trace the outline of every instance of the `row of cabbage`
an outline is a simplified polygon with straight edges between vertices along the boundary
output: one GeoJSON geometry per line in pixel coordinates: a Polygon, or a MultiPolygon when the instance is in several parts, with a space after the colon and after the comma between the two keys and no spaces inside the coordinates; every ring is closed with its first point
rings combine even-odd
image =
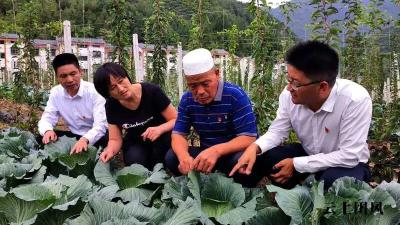
{"type": "Polygon", "coordinates": [[[91,147],[86,152],[70,155],[69,150],[76,140],[62,136],[57,142],[41,147],[37,143],[33,134],[12,128],[0,132],[0,224],[80,225],[165,224],[177,225],[184,224],[247,224],[251,225],[262,224],[280,225],[289,224],[352,224],[356,225],[400,224],[400,184],[394,182],[381,184],[375,188],[371,188],[368,184],[348,178],[337,180],[327,193],[323,191],[323,183],[313,182],[288,190],[271,185],[261,188],[248,189],[219,173],[207,174],[191,173],[187,176],[170,177],[161,164],[157,164],[152,171],[136,164],[118,170],[113,161],[106,164],[98,161],[98,155],[101,150],[91,147]]]}

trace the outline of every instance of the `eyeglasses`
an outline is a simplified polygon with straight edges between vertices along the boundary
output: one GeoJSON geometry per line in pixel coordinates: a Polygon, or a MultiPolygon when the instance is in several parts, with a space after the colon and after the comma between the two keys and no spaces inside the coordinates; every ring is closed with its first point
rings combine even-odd
{"type": "Polygon", "coordinates": [[[301,84],[294,80],[287,77],[286,79],[287,83],[291,85],[292,89],[296,91],[301,87],[310,86],[308,85],[316,84],[321,82],[323,81],[313,81],[309,83],[305,84],[301,84]]]}

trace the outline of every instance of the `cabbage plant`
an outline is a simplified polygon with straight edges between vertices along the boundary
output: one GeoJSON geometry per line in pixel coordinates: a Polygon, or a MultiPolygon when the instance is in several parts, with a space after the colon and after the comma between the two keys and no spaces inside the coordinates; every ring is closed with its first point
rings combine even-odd
{"type": "Polygon", "coordinates": [[[151,171],[140,165],[135,164],[121,168],[114,166],[115,162],[103,163],[98,160],[98,155],[102,150],[90,146],[88,151],[73,155],[69,154],[71,148],[76,142],[74,138],[61,137],[55,142],[40,148],[31,133],[11,128],[0,132],[0,225],[12,224],[19,225],[117,225],[121,224],[154,225],[267,225],[374,225],[378,224],[391,225],[400,225],[400,184],[394,181],[389,183],[384,182],[373,188],[366,183],[347,177],[336,180],[328,191],[324,191],[324,183],[315,181],[288,190],[272,185],[251,189],[243,187],[223,174],[218,173],[204,174],[191,171],[188,176],[170,177],[161,164],[157,164],[151,171]]]}

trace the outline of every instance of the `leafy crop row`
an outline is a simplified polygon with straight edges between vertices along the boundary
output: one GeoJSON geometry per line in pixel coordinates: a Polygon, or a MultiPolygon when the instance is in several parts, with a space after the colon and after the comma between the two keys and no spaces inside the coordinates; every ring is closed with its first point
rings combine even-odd
{"type": "Polygon", "coordinates": [[[98,161],[98,153],[102,150],[91,147],[84,153],[69,155],[69,151],[75,140],[70,138],[62,137],[56,142],[40,148],[31,133],[11,128],[0,133],[0,224],[80,225],[155,224],[247,224],[251,225],[262,224],[336,224],[372,225],[379,224],[400,224],[400,184],[394,182],[388,183],[384,182],[374,189],[367,184],[350,178],[338,179],[327,193],[323,191],[323,183],[313,182],[288,190],[271,185],[261,188],[248,189],[219,173],[207,175],[192,172],[188,176],[170,177],[159,163],[150,171],[140,165],[135,164],[121,169],[116,169],[113,162],[105,164],[98,161]]]}

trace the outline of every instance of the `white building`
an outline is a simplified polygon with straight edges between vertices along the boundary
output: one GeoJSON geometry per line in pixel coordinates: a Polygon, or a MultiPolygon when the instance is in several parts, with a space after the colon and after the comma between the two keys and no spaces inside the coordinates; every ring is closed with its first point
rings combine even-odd
{"type": "MultiPolygon", "coordinates": [[[[93,81],[93,73],[95,72],[96,68],[106,62],[107,55],[106,54],[106,43],[103,39],[99,38],[72,38],[71,41],[72,53],[78,57],[79,63],[81,67],[84,72],[84,79],[89,81],[93,81]]],[[[56,37],[56,40],[58,44],[58,49],[60,49],[60,52],[64,52],[64,45],[63,38],[56,37]]]]}
{"type": "MultiPolygon", "coordinates": [[[[115,48],[100,38],[71,38],[71,43],[72,53],[77,56],[81,67],[84,72],[83,80],[93,81],[93,74],[97,68],[104,63],[112,61],[111,54],[115,48]]],[[[19,38],[17,34],[0,34],[0,84],[7,80],[11,82],[13,78],[12,74],[18,71],[18,61],[23,52],[20,46],[15,45],[19,38]]],[[[49,40],[35,39],[33,42],[35,50],[35,58],[38,63],[40,70],[46,71],[51,68],[51,63],[55,56],[63,52],[65,50],[63,37],[58,37],[54,40],[49,40]]],[[[154,49],[154,45],[150,44],[139,43],[139,60],[144,72],[146,72],[146,68],[151,68],[151,63],[147,60],[151,60],[154,49]]],[[[168,46],[165,48],[167,60],[167,75],[177,69],[176,65],[177,61],[176,55],[177,49],[173,46],[168,46]]],[[[216,64],[223,72],[226,65],[229,53],[222,49],[215,49],[211,51],[215,60],[216,64]]],[[[130,57],[133,57],[132,47],[127,47],[130,57]]]]}
{"type": "Polygon", "coordinates": [[[17,63],[19,54],[19,52],[17,48],[13,47],[15,43],[18,39],[18,35],[14,34],[1,34],[0,37],[0,83],[3,83],[7,77],[10,77],[12,73],[18,71],[17,67],[17,63]]]}
{"type": "MultiPolygon", "coordinates": [[[[106,62],[106,44],[103,39],[89,38],[72,38],[72,51],[78,58],[80,65],[84,72],[84,79],[91,81],[93,79],[92,75],[96,67],[106,62]]],[[[0,84],[6,80],[4,79],[12,80],[13,78],[12,74],[18,71],[18,61],[22,54],[21,46],[16,46],[15,44],[19,38],[17,34],[0,34],[0,84]]],[[[51,65],[51,63],[55,56],[63,52],[64,52],[64,44],[62,38],[57,37],[56,40],[49,40],[35,39],[33,42],[35,50],[35,58],[41,70],[47,71],[51,65]]]]}
{"type": "Polygon", "coordinates": [[[35,39],[33,42],[35,49],[35,59],[38,63],[39,69],[42,70],[47,71],[51,65],[51,63],[55,56],[60,53],[60,52],[57,47],[57,42],[54,40],[47,40],[35,39]]]}

